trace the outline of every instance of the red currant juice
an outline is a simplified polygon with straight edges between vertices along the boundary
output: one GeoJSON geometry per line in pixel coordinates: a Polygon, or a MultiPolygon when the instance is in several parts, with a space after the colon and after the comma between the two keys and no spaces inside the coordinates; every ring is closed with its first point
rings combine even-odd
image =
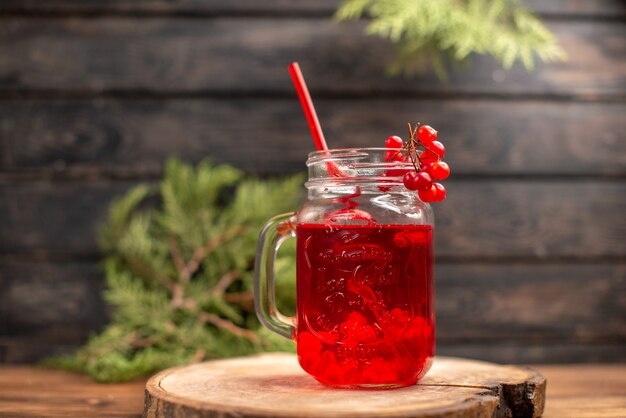
{"type": "Polygon", "coordinates": [[[434,352],[434,332],[432,227],[421,225],[380,225],[336,226],[312,224],[297,224],[297,351],[300,364],[303,369],[324,384],[343,387],[392,387],[412,385],[429,370],[434,352]]]}

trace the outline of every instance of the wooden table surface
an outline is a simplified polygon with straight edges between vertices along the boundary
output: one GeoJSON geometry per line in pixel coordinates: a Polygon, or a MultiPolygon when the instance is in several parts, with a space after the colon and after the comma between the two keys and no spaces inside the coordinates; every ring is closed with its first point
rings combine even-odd
{"type": "MultiPolygon", "coordinates": [[[[142,412],[145,380],[121,384],[98,384],[81,375],[55,370],[42,369],[24,366],[1,366],[0,371],[0,417],[140,417],[142,412]]],[[[542,373],[548,380],[547,398],[545,418],[622,418],[626,417],[626,364],[611,365],[539,365],[533,367],[542,373]]]]}

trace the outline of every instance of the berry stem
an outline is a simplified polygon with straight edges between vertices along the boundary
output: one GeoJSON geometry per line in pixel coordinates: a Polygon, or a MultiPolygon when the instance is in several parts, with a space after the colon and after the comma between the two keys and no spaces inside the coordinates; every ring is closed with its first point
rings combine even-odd
{"type": "Polygon", "coordinates": [[[409,133],[409,137],[406,146],[406,150],[409,157],[413,165],[416,172],[418,172],[421,165],[422,165],[421,160],[417,152],[417,141],[416,137],[417,133],[420,123],[418,122],[415,126],[414,130],[411,123],[407,123],[409,133]]]}

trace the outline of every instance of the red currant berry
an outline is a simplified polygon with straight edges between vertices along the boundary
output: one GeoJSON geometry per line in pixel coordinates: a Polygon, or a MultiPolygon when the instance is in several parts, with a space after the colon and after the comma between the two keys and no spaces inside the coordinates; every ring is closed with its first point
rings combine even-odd
{"type": "Polygon", "coordinates": [[[433,180],[443,180],[448,177],[450,173],[450,169],[447,163],[441,161],[437,161],[427,165],[424,170],[429,173],[433,180]]]}
{"type": "Polygon", "coordinates": [[[403,141],[400,137],[396,136],[389,136],[386,140],[384,145],[388,148],[402,148],[403,146],[403,141]]]}
{"type": "Polygon", "coordinates": [[[441,142],[437,141],[434,141],[427,147],[440,158],[443,158],[445,154],[445,148],[441,142]]]}
{"type": "Polygon", "coordinates": [[[423,172],[417,172],[417,190],[427,190],[431,187],[433,182],[431,177],[429,173],[421,171],[423,172]]]}
{"type": "Polygon", "coordinates": [[[418,130],[417,134],[419,141],[423,144],[428,147],[431,143],[437,139],[437,131],[428,125],[422,125],[418,130]]]}
{"type": "Polygon", "coordinates": [[[419,157],[421,162],[425,166],[429,164],[430,163],[438,161],[439,157],[433,152],[427,149],[421,153],[419,157]]]}
{"type": "Polygon", "coordinates": [[[436,190],[435,195],[432,201],[435,202],[439,202],[445,199],[446,197],[446,190],[442,184],[438,183],[433,183],[433,186],[436,190]]]}
{"type": "Polygon", "coordinates": [[[410,171],[406,173],[405,173],[403,177],[403,183],[405,187],[409,190],[417,190],[418,188],[417,181],[418,183],[417,175],[418,173],[414,171],[410,171]]]}
{"type": "Polygon", "coordinates": [[[389,151],[385,152],[384,159],[387,162],[394,162],[392,161],[400,162],[404,161],[404,157],[401,150],[393,150],[393,151],[389,151]]]}
{"type": "Polygon", "coordinates": [[[419,198],[424,202],[430,202],[434,201],[434,199],[437,193],[437,190],[434,183],[429,189],[423,190],[419,190],[418,193],[419,198]]]}

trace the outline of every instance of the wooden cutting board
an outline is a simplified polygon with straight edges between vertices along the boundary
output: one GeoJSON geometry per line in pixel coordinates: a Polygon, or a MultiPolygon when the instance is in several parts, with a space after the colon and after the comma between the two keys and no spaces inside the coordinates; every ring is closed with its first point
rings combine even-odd
{"type": "Polygon", "coordinates": [[[327,388],[301,370],[294,355],[279,353],[252,356],[207,362],[165,370],[151,378],[146,385],[144,418],[199,418],[334,417],[414,417],[427,418],[537,417],[542,414],[545,400],[546,379],[531,369],[457,358],[437,357],[430,372],[415,386],[392,390],[351,390],[327,388]]]}

